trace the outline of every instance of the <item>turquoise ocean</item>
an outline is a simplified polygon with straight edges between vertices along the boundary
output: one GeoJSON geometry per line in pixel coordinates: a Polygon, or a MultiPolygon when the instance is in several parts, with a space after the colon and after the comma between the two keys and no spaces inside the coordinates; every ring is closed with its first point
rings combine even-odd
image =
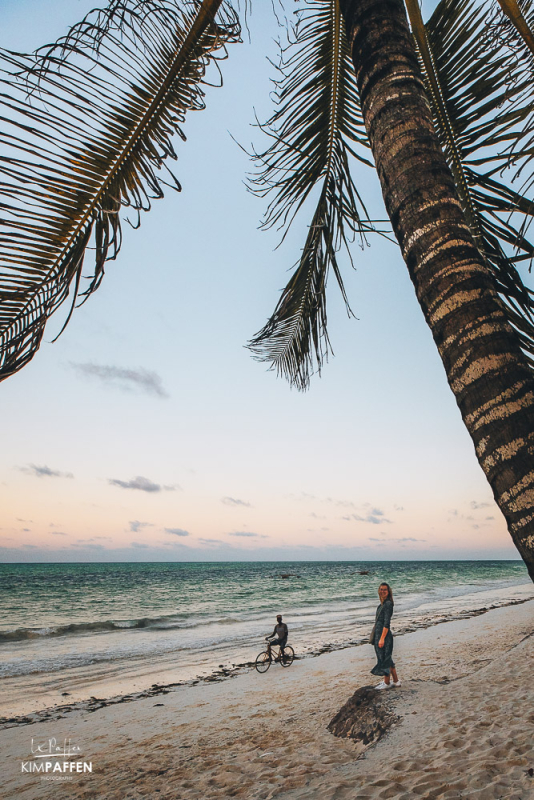
{"type": "Polygon", "coordinates": [[[219,667],[248,663],[262,649],[265,636],[273,631],[276,614],[281,613],[289,627],[291,643],[300,657],[366,642],[378,601],[378,583],[388,581],[394,590],[395,610],[392,628],[396,634],[534,597],[534,587],[521,561],[316,562],[0,564],[0,680],[11,691],[48,693],[82,684],[93,687],[126,676],[148,686],[155,670],[178,681],[208,675],[219,667]]]}

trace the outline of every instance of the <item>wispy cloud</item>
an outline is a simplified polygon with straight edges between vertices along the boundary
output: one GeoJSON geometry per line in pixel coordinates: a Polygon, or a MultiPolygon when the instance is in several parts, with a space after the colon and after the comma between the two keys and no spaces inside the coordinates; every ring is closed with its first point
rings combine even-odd
{"type": "MultiPolygon", "coordinates": [[[[78,544],[87,545],[91,544],[99,540],[111,539],[109,538],[111,537],[95,536],[94,537],[86,538],[78,538],[76,541],[78,544]]],[[[102,545],[98,546],[102,547],[102,545]]]]}
{"type": "Polygon", "coordinates": [[[391,541],[402,542],[424,542],[428,540],[424,539],[420,539],[412,537],[403,537],[401,538],[394,539],[391,541]]]}
{"type": "Polygon", "coordinates": [[[162,491],[173,491],[179,488],[175,485],[171,486],[158,484],[147,478],[142,476],[137,476],[128,481],[125,481],[109,477],[108,482],[110,485],[117,486],[124,489],[129,489],[142,491],[150,493],[154,493],[162,491]]]}
{"type": "Polygon", "coordinates": [[[190,535],[190,533],[186,530],[179,528],[163,528],[166,533],[181,537],[186,537],[190,535]]]}
{"type": "Polygon", "coordinates": [[[237,531],[235,532],[231,532],[227,535],[238,537],[242,537],[251,538],[251,537],[258,538],[269,538],[268,536],[248,531],[237,531]]]}
{"type": "Polygon", "coordinates": [[[372,513],[364,517],[358,514],[353,514],[345,516],[340,518],[346,521],[350,521],[354,520],[356,521],[368,523],[376,525],[384,523],[392,524],[392,521],[388,519],[383,516],[383,512],[375,508],[372,513]]]}
{"type": "Polygon", "coordinates": [[[52,535],[67,536],[67,533],[60,531],[49,531],[52,535]]]}
{"type": "MultiPolygon", "coordinates": [[[[476,530],[485,525],[485,522],[481,521],[482,517],[477,515],[461,513],[458,509],[450,509],[449,512],[450,516],[446,521],[450,523],[454,522],[463,524],[467,523],[471,523],[469,527],[476,530]]],[[[491,502],[485,502],[471,501],[468,505],[470,510],[477,511],[495,507],[491,502]]],[[[484,520],[493,520],[494,516],[486,516],[484,520]]]]}
{"type": "Polygon", "coordinates": [[[23,467],[19,467],[19,470],[24,473],[40,478],[44,477],[67,478],[74,478],[73,474],[69,472],[63,472],[52,469],[45,465],[40,466],[34,464],[30,464],[23,467]]]}
{"type": "Polygon", "coordinates": [[[134,521],[129,521],[130,531],[133,532],[137,532],[144,528],[153,526],[153,524],[148,522],[144,522],[136,520],[132,520],[134,521]]]}
{"type": "Polygon", "coordinates": [[[380,539],[376,537],[368,537],[368,541],[378,542],[389,545],[393,543],[397,543],[402,544],[408,542],[426,542],[426,539],[419,539],[411,537],[390,538],[386,539],[380,539]]]}
{"type": "Polygon", "coordinates": [[[161,546],[167,550],[172,549],[179,549],[182,551],[191,551],[190,547],[182,542],[175,539],[171,540],[160,540],[154,544],[161,546]]]}
{"type": "MultiPolygon", "coordinates": [[[[383,521],[392,522],[384,519],[385,513],[381,508],[375,506],[369,502],[357,503],[353,501],[328,496],[326,497],[319,497],[302,492],[300,495],[288,495],[288,498],[295,500],[312,500],[342,509],[346,509],[346,515],[340,519],[362,521],[377,524],[376,518],[383,518],[378,522],[383,521]],[[352,508],[353,514],[348,513],[352,508]]],[[[311,512],[309,515],[320,520],[322,517],[315,512],[311,512]]],[[[398,505],[394,507],[396,511],[404,511],[403,507],[398,505]]]]}
{"type": "Polygon", "coordinates": [[[161,378],[156,372],[147,370],[142,368],[134,369],[123,368],[111,365],[100,365],[92,363],[77,363],[71,362],[71,366],[80,374],[88,378],[98,380],[107,385],[118,388],[123,391],[144,393],[166,399],[169,395],[163,387],[161,378]]]}
{"type": "Polygon", "coordinates": [[[341,500],[329,497],[327,497],[324,502],[332,504],[338,507],[351,508],[356,508],[355,503],[351,501],[341,500]]]}
{"type": "Polygon", "coordinates": [[[240,499],[226,496],[228,497],[222,497],[221,502],[224,504],[232,506],[238,506],[251,507],[250,503],[240,499]]]}

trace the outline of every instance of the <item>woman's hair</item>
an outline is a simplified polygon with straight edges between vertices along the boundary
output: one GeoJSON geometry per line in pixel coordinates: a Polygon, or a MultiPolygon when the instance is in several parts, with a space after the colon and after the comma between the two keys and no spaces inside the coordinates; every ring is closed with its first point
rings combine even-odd
{"type": "Polygon", "coordinates": [[[389,584],[385,582],[382,582],[379,587],[379,588],[383,586],[388,588],[388,596],[386,599],[390,600],[394,606],[394,603],[392,590],[389,584]]]}

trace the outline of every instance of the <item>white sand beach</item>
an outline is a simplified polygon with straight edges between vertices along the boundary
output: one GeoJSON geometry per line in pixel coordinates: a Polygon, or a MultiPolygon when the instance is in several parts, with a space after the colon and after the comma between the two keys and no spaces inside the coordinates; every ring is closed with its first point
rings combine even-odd
{"type": "Polygon", "coordinates": [[[357,688],[377,682],[369,672],[375,661],[371,645],[349,648],[298,661],[286,670],[275,663],[264,676],[252,670],[223,680],[173,688],[170,692],[112,705],[92,704],[95,710],[64,707],[41,723],[10,725],[0,731],[0,744],[4,762],[2,798],[108,798],[112,800],[171,798],[175,800],[223,800],[234,797],[255,800],[309,800],[473,798],[477,800],[531,800],[534,796],[534,689],[534,600],[396,637],[394,656],[403,687],[388,690],[386,700],[400,720],[379,742],[366,748],[353,740],[337,738],[326,729],[329,722],[357,688]],[[62,746],[65,740],[81,748],[83,760],[92,764],[91,774],[73,775],[70,781],[43,780],[42,775],[22,773],[21,764],[32,758],[32,749],[54,738],[62,746]]]}

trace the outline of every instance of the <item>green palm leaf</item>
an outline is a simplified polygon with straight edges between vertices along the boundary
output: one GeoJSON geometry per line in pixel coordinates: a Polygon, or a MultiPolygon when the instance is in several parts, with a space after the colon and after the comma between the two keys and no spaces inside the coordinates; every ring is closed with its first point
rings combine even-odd
{"type": "Polygon", "coordinates": [[[256,357],[270,362],[272,367],[300,389],[305,389],[315,368],[319,371],[330,350],[327,328],[325,288],[330,267],[334,273],[350,313],[336,253],[358,235],[364,243],[366,233],[374,229],[350,172],[350,161],[356,159],[361,163],[370,166],[367,138],[363,124],[352,61],[337,0],[308,0],[298,14],[297,22],[280,57],[279,69],[281,76],[275,83],[274,97],[278,109],[261,128],[273,139],[271,146],[263,153],[254,152],[253,156],[261,171],[250,182],[251,191],[262,197],[272,195],[263,224],[263,228],[276,227],[286,232],[296,215],[316,189],[318,197],[304,248],[296,269],[270,319],[249,345],[256,357]]]}
{"type": "Polygon", "coordinates": [[[516,179],[522,177],[524,181],[522,186],[523,192],[532,188],[533,181],[534,137],[534,88],[533,84],[534,74],[534,8],[531,0],[497,0],[503,13],[495,12],[491,21],[493,36],[504,47],[507,54],[507,69],[509,86],[514,87],[513,106],[521,116],[521,123],[515,131],[510,131],[508,148],[504,151],[508,158],[508,164],[516,179]]]}
{"type": "Polygon", "coordinates": [[[514,190],[513,183],[534,156],[532,133],[533,59],[528,47],[511,23],[491,0],[481,4],[475,0],[442,0],[427,24],[423,25],[417,0],[406,0],[411,23],[431,101],[436,130],[454,176],[463,210],[479,249],[494,275],[510,321],[518,333],[526,351],[534,355],[534,294],[524,283],[516,263],[534,258],[534,246],[528,238],[528,230],[534,214],[534,203],[528,196],[530,180],[514,190]],[[503,38],[503,26],[509,30],[503,38]]]}
{"type": "Polygon", "coordinates": [[[169,171],[170,184],[159,173],[167,158],[176,159],[171,137],[176,133],[185,138],[180,127],[187,110],[204,108],[202,84],[208,63],[224,53],[224,45],[239,38],[239,25],[229,6],[219,10],[220,0],[114,0],[106,10],[92,12],[61,41],[30,56],[0,51],[0,320],[0,380],[15,372],[32,358],[41,342],[47,319],[71,293],[73,305],[78,295],[83,300],[98,287],[103,276],[105,261],[117,255],[121,239],[120,210],[126,206],[137,212],[150,209],[150,199],[163,196],[163,186],[180,187],[169,171]],[[87,285],[82,287],[82,266],[88,245],[94,248],[94,266],[87,285]]]}

